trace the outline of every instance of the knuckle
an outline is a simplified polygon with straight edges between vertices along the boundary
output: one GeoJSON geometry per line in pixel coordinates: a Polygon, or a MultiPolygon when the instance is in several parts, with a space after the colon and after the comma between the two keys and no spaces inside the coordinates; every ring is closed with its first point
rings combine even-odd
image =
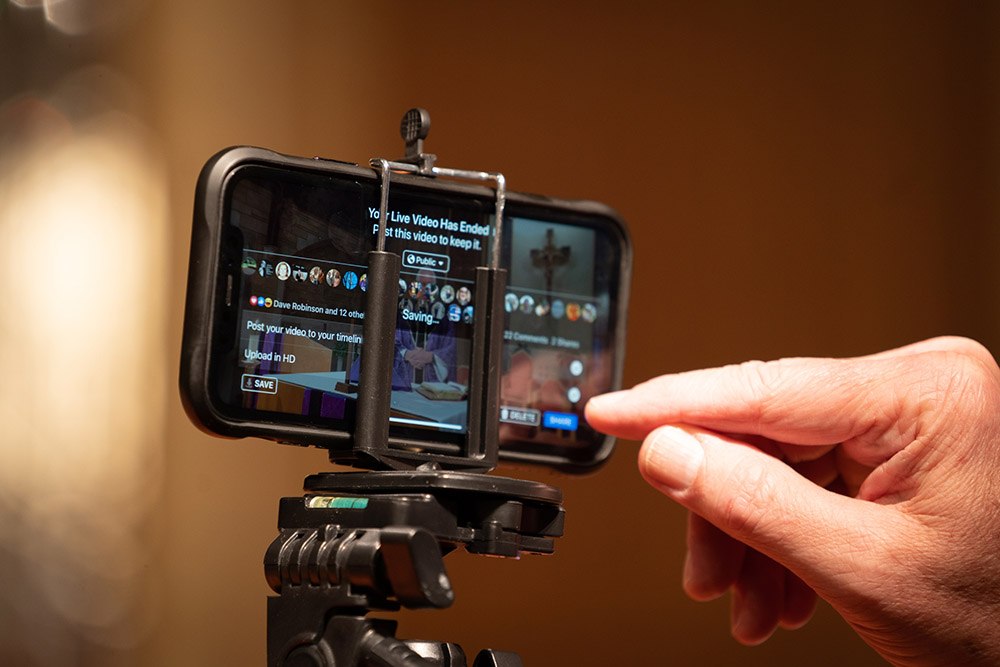
{"type": "Polygon", "coordinates": [[[939,372],[943,377],[948,388],[953,389],[969,385],[1000,384],[1000,371],[994,358],[987,348],[976,340],[960,337],[947,337],[936,340],[937,348],[927,353],[928,357],[934,361],[939,372]]]}
{"type": "Polygon", "coordinates": [[[758,433],[761,426],[765,425],[775,403],[780,398],[782,370],[781,361],[767,362],[756,360],[741,363],[735,376],[739,385],[737,389],[739,395],[745,397],[744,406],[746,421],[754,426],[758,433]]]}
{"type": "Polygon", "coordinates": [[[768,475],[763,465],[756,463],[748,463],[733,470],[727,485],[732,492],[722,506],[720,520],[735,536],[758,536],[770,513],[776,505],[773,500],[775,495],[772,478],[768,475]]]}
{"type": "Polygon", "coordinates": [[[957,401],[965,405],[975,405],[981,402],[969,399],[980,397],[991,390],[995,394],[1000,388],[1000,370],[989,351],[982,345],[969,339],[955,339],[955,346],[948,351],[933,353],[937,358],[938,370],[938,389],[946,400],[957,401]]]}
{"type": "Polygon", "coordinates": [[[973,339],[957,336],[949,336],[938,339],[944,348],[952,351],[960,355],[977,359],[981,361],[987,360],[992,361],[993,357],[989,351],[984,345],[973,339]]]}

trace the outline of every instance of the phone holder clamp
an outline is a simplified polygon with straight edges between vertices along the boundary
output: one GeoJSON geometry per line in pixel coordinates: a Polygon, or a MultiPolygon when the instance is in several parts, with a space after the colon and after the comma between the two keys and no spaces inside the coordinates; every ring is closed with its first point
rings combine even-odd
{"type": "MultiPolygon", "coordinates": [[[[416,108],[405,115],[401,127],[408,155],[400,161],[372,160],[371,165],[379,170],[381,185],[378,242],[368,257],[368,279],[352,464],[376,471],[310,475],[305,481],[305,495],[280,500],[278,534],[264,558],[266,580],[277,594],[268,598],[268,667],[467,667],[465,653],[454,643],[396,640],[394,621],[366,618],[368,611],[448,607],[455,597],[442,557],[460,547],[471,553],[510,557],[528,553],[552,554],[554,538],[563,535],[562,491],[544,484],[483,474],[497,467],[503,311],[506,270],[499,268],[506,186],[503,174],[433,167],[435,156],[422,153],[429,126],[429,114],[416,108]],[[393,172],[494,182],[497,193],[490,265],[476,268],[466,446],[460,447],[394,442],[389,436],[392,365],[395,351],[400,255],[385,250],[390,184],[393,172]]],[[[479,653],[472,667],[523,667],[518,654],[486,649],[479,653]]]]}
{"type": "Polygon", "coordinates": [[[369,164],[379,172],[380,184],[379,223],[376,249],[368,254],[368,280],[359,381],[356,427],[351,455],[362,468],[413,469],[426,464],[435,464],[447,469],[487,472],[495,468],[498,462],[499,388],[504,315],[503,302],[508,272],[500,266],[507,179],[501,173],[433,167],[433,157],[421,152],[429,129],[430,115],[423,109],[410,109],[400,125],[407,144],[407,156],[400,160],[372,159],[369,164]],[[494,222],[488,266],[477,267],[474,289],[473,335],[469,374],[467,435],[462,445],[413,444],[390,439],[389,428],[392,396],[390,379],[395,354],[398,290],[402,260],[399,254],[386,251],[390,190],[394,173],[494,182],[495,186],[494,222]]]}

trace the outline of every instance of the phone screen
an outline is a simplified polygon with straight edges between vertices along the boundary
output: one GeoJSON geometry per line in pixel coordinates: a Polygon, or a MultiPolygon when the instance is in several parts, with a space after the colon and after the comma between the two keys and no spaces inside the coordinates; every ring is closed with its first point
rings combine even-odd
{"type": "MultiPolygon", "coordinates": [[[[225,189],[222,267],[219,284],[227,302],[239,304],[229,324],[217,329],[211,383],[217,399],[232,415],[249,419],[298,422],[351,432],[354,425],[367,282],[366,255],[374,247],[379,220],[379,182],[349,175],[253,165],[235,170],[225,189]]],[[[598,217],[539,205],[509,203],[500,257],[509,270],[502,358],[500,425],[501,447],[531,451],[537,444],[572,450],[604,438],[590,429],[581,415],[588,397],[612,388],[619,278],[624,242],[619,225],[598,217]]],[[[402,256],[391,397],[391,436],[420,442],[461,443],[467,434],[469,377],[476,267],[486,264],[492,236],[494,199],[441,188],[430,190],[393,183],[386,218],[386,249],[402,256]]]]}

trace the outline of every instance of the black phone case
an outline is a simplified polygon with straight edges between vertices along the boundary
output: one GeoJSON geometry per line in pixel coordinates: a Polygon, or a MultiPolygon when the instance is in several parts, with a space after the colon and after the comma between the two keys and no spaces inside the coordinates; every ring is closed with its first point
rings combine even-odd
{"type": "MultiPolygon", "coordinates": [[[[352,435],[347,431],[283,422],[265,417],[251,421],[231,418],[215,407],[210,387],[210,370],[212,366],[212,337],[218,318],[225,316],[217,306],[223,302],[225,285],[218,284],[223,225],[222,216],[227,180],[240,166],[255,165],[346,175],[378,183],[377,175],[373,170],[350,163],[326,159],[293,157],[254,147],[233,147],[221,151],[212,157],[202,169],[196,186],[180,367],[180,393],[185,410],[194,423],[204,431],[225,437],[259,437],[287,444],[315,446],[327,449],[338,463],[350,458],[352,435]]],[[[628,229],[616,211],[599,202],[567,200],[514,192],[507,192],[508,207],[539,207],[583,215],[598,216],[614,222],[622,240],[622,257],[619,280],[621,296],[614,305],[616,312],[615,338],[617,345],[612,366],[612,388],[620,388],[623,371],[627,305],[632,263],[632,246],[628,229]]],[[[609,457],[614,447],[614,438],[606,436],[598,446],[560,454],[549,449],[533,451],[500,448],[500,461],[546,466],[566,472],[581,473],[593,470],[609,457]]],[[[462,192],[489,198],[494,196],[492,188],[394,173],[392,183],[416,186],[429,191],[462,192]]],[[[401,446],[420,444],[406,439],[390,438],[390,443],[401,446]]]]}

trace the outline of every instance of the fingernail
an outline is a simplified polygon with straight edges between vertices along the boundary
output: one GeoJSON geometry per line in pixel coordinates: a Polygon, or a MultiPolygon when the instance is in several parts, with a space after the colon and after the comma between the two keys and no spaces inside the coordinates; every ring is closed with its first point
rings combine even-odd
{"type": "Polygon", "coordinates": [[[666,490],[678,492],[688,489],[694,481],[704,459],[704,450],[700,442],[689,432],[681,428],[666,426],[658,429],[646,440],[640,453],[640,463],[641,471],[648,481],[666,490]]]}
{"type": "Polygon", "coordinates": [[[606,409],[611,408],[622,400],[628,392],[628,389],[619,391],[607,393],[595,396],[589,399],[588,406],[590,406],[601,409],[606,409]]]}

